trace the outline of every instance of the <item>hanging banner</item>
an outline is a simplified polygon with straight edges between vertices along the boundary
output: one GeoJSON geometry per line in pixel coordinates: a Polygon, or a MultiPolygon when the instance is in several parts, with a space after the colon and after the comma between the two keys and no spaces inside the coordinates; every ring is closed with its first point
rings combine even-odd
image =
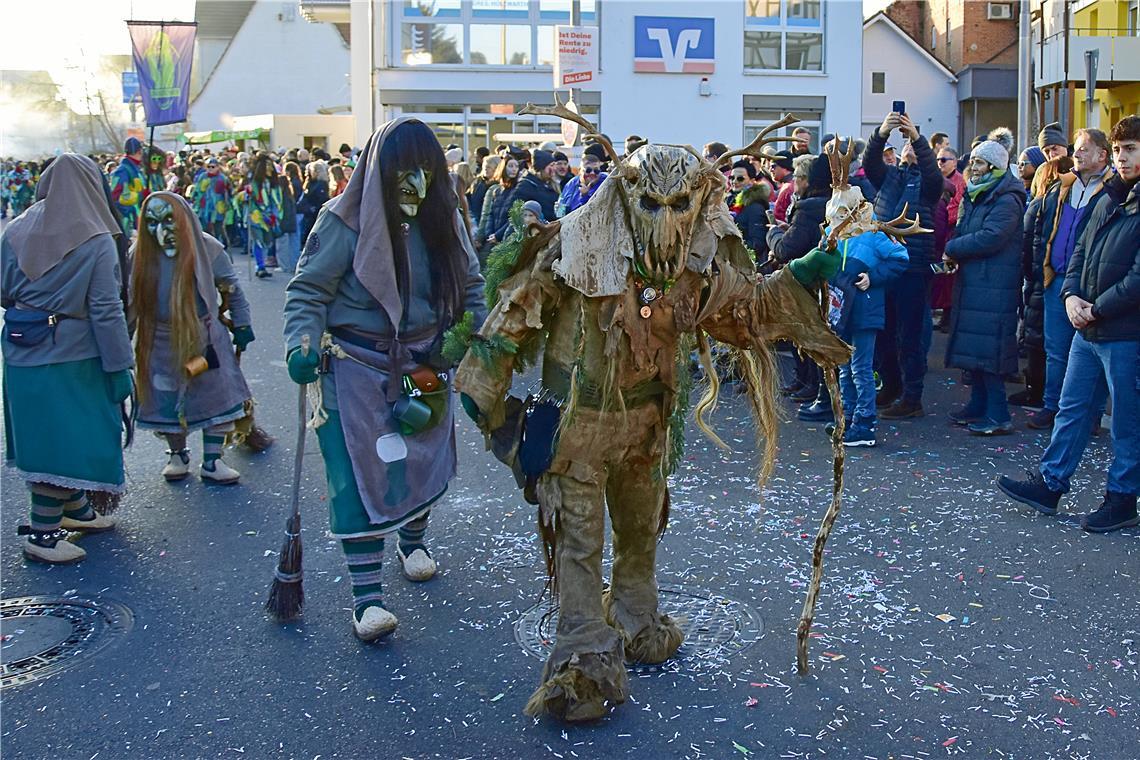
{"type": "Polygon", "coordinates": [[[187,115],[194,44],[197,24],[193,22],[169,22],[127,21],[132,44],[132,52],[147,123],[151,127],[183,122],[187,115]]]}
{"type": "Polygon", "coordinates": [[[556,52],[554,70],[554,89],[572,88],[597,89],[598,83],[598,63],[597,26],[567,26],[559,25],[554,28],[556,52]]]}

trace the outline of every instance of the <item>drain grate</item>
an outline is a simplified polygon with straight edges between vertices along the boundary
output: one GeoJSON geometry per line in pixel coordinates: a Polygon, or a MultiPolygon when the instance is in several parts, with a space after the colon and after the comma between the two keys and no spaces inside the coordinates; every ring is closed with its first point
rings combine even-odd
{"type": "MultiPolygon", "coordinates": [[[[660,585],[659,590],[659,608],[674,619],[684,633],[684,642],[675,660],[726,659],[745,650],[757,641],[763,633],[763,622],[759,614],[748,605],[704,590],[672,585],[660,585]]],[[[514,627],[516,641],[529,654],[545,660],[552,650],[558,621],[558,601],[547,598],[521,615],[514,627]]],[[[640,668],[658,668],[663,666],[636,665],[640,668]]]]}
{"type": "Polygon", "coordinates": [[[133,615],[128,608],[117,603],[76,598],[22,597],[0,600],[0,664],[2,668],[0,687],[5,689],[43,679],[86,661],[127,633],[133,625],[133,615]]]}

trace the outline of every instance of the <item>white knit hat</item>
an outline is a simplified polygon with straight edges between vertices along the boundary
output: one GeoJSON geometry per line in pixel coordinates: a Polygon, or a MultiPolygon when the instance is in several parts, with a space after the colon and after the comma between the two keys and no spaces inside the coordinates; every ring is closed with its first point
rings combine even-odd
{"type": "Polygon", "coordinates": [[[986,161],[994,167],[1000,169],[1007,169],[1009,166],[1009,151],[1000,143],[993,140],[986,140],[975,147],[971,152],[971,158],[980,158],[986,161]]]}
{"type": "Polygon", "coordinates": [[[462,150],[459,148],[453,148],[446,151],[445,156],[447,163],[452,164],[456,164],[462,161],[462,150]]]}

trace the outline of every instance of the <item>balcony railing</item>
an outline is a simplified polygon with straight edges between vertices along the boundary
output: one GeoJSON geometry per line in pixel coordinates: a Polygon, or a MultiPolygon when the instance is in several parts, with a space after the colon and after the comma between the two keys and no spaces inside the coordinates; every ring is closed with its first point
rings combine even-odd
{"type": "Polygon", "coordinates": [[[1040,87],[1071,82],[1083,83],[1085,78],[1085,52],[1089,50],[1099,50],[1097,73],[1098,84],[1102,86],[1121,83],[1140,82],[1140,38],[1124,28],[1118,30],[1070,28],[1068,39],[1068,64],[1066,77],[1065,37],[1063,32],[1053,34],[1047,37],[1042,46],[1035,41],[1033,52],[1035,63],[1035,86],[1040,87]]]}

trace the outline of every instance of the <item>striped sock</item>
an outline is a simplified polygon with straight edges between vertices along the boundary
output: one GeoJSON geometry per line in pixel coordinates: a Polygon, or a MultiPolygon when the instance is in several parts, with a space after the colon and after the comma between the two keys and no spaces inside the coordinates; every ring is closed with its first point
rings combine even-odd
{"type": "Polygon", "coordinates": [[[408,523],[399,529],[399,545],[401,553],[406,557],[418,549],[422,549],[430,556],[423,541],[427,526],[430,510],[420,517],[408,523]]]}
{"type": "Polygon", "coordinates": [[[383,599],[381,575],[385,542],[383,537],[377,538],[347,539],[341,541],[348,567],[354,602],[354,613],[358,622],[368,607],[376,606],[383,607],[383,599]]]}
{"type": "Polygon", "coordinates": [[[30,517],[31,529],[36,532],[52,532],[60,528],[65,502],[63,498],[57,498],[33,491],[30,495],[31,506],[30,517]]]}
{"type": "Polygon", "coordinates": [[[75,491],[68,498],[63,506],[63,514],[69,518],[74,520],[85,521],[92,520],[95,516],[95,512],[89,503],[85,491],[75,491]]]}
{"type": "Polygon", "coordinates": [[[213,470],[215,461],[222,457],[223,446],[225,439],[225,435],[214,435],[203,431],[202,439],[203,441],[203,466],[208,470],[213,470]]]}

